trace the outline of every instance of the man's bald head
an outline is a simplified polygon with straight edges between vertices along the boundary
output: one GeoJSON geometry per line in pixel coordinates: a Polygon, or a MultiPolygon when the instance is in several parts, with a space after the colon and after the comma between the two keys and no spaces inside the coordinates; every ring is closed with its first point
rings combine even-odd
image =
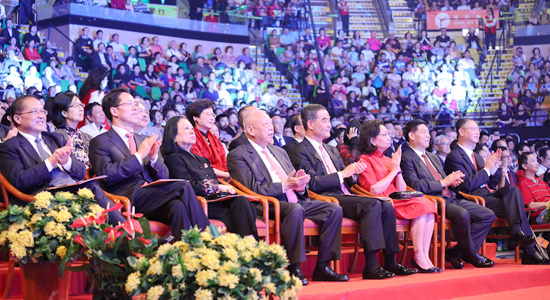
{"type": "Polygon", "coordinates": [[[273,144],[273,123],[270,117],[264,111],[256,109],[248,112],[244,117],[244,130],[247,138],[248,138],[260,146],[265,148],[269,144],[273,144]]]}
{"type": "Polygon", "coordinates": [[[240,125],[244,128],[244,118],[247,113],[248,112],[252,110],[257,110],[257,107],[255,107],[251,105],[248,105],[241,108],[238,113],[238,121],[240,125]]]}

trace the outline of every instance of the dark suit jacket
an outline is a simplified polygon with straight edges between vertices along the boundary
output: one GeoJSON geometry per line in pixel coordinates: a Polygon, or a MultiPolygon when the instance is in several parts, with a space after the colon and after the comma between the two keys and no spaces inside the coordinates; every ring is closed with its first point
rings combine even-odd
{"type": "MultiPolygon", "coordinates": [[[[498,185],[500,181],[502,173],[501,169],[499,168],[491,177],[490,175],[490,180],[489,184],[490,188],[497,190],[498,189],[498,185]]],[[[513,171],[510,171],[511,177],[516,186],[518,185],[518,181],[516,175],[513,171]]],[[[507,178],[505,184],[505,186],[508,186],[512,183],[509,181],[509,178],[507,178]]]]}
{"type": "MultiPolygon", "coordinates": [[[[133,191],[146,182],[152,182],[156,180],[169,178],[169,173],[167,168],[160,153],[155,165],[151,166],[150,162],[148,157],[143,160],[143,165],[140,164],[138,158],[130,153],[130,151],[120,136],[112,128],[107,132],[99,135],[91,140],[89,148],[89,159],[95,175],[107,175],[108,177],[103,183],[105,190],[111,193],[124,196],[132,200],[133,191]]],[[[136,145],[138,149],[140,145],[146,137],[139,134],[134,134],[136,145]]]]}
{"type": "MultiPolygon", "coordinates": [[[[0,170],[9,182],[20,191],[24,193],[33,195],[45,190],[49,185],[52,179],[52,174],[48,170],[45,163],[40,157],[38,153],[27,139],[19,134],[0,145],[0,170]]],[[[67,142],[60,133],[42,132],[42,138],[52,153],[58,148],[65,146],[67,142]]],[[[72,161],[70,170],[66,170],[69,175],[76,181],[83,179],[85,174],[85,165],[73,155],[71,155],[72,161]]]]}
{"type": "Polygon", "coordinates": [[[7,28],[3,28],[5,29],[2,29],[1,34],[2,39],[7,43],[9,43],[9,39],[10,41],[11,37],[15,37],[17,41],[17,45],[19,45],[20,35],[20,34],[17,28],[12,28],[12,32],[11,36],[7,28]]]}
{"type": "MultiPolygon", "coordinates": [[[[424,162],[414,151],[409,145],[405,145],[401,148],[403,149],[401,164],[401,168],[404,179],[407,185],[412,188],[425,194],[447,198],[442,195],[442,186],[439,180],[435,180],[430,171],[424,162]]],[[[445,172],[438,156],[429,152],[425,153],[432,164],[443,178],[447,176],[445,172]]],[[[450,186],[449,189],[453,195],[450,199],[456,199],[457,195],[450,186]]]]}
{"type": "MultiPolygon", "coordinates": [[[[289,137],[284,135],[282,136],[285,142],[285,145],[289,143],[290,142],[292,141],[290,140],[295,140],[291,137],[289,137]]],[[[283,147],[283,145],[281,145],[277,139],[277,138],[274,137],[274,145],[276,146],[283,147]]]]}
{"type": "Polygon", "coordinates": [[[189,180],[189,182],[193,188],[197,196],[206,196],[203,180],[206,179],[213,179],[215,184],[219,183],[209,161],[205,157],[198,155],[194,155],[182,149],[178,149],[177,151],[169,155],[164,158],[165,163],[169,170],[170,178],[184,179],[189,180]]]}
{"type": "Polygon", "coordinates": [[[0,124],[0,140],[3,142],[6,137],[8,133],[11,129],[10,127],[0,124]]]}
{"type": "Polygon", "coordinates": [[[106,54],[98,52],[99,51],[94,51],[92,54],[92,68],[106,69],[101,62],[101,60],[100,56],[104,56],[105,62],[111,67],[112,67],[108,57],[106,54]]]}
{"type": "Polygon", "coordinates": [[[292,139],[288,141],[284,147],[283,145],[283,150],[284,148],[286,152],[287,150],[287,153],[291,153],[290,152],[295,146],[299,144],[299,142],[294,138],[290,138],[292,139]]]}
{"type": "Polygon", "coordinates": [[[238,147],[247,141],[246,135],[245,135],[243,131],[239,137],[231,141],[228,147],[228,150],[231,151],[236,148],[238,147]]]}
{"type": "Polygon", "coordinates": [[[445,173],[451,173],[458,170],[462,171],[465,175],[463,183],[458,187],[461,192],[470,193],[480,188],[480,186],[489,182],[489,176],[485,170],[483,170],[484,166],[483,158],[478,154],[474,152],[474,156],[476,161],[478,171],[464,150],[462,150],[459,145],[446,156],[445,166],[445,173]]]}
{"type": "MultiPolygon", "coordinates": [[[[343,193],[341,187],[338,173],[328,174],[324,162],[314,147],[309,140],[306,138],[292,150],[289,155],[295,169],[302,169],[311,176],[309,187],[313,192],[323,194],[341,195],[343,193]]],[[[327,144],[323,144],[324,149],[326,150],[337,171],[344,170],[345,166],[337,149],[327,144]]],[[[344,180],[349,188],[354,182],[349,178],[344,180]]]]}
{"type": "MultiPolygon", "coordinates": [[[[228,170],[232,177],[254,192],[263,195],[275,197],[280,201],[288,201],[286,195],[283,191],[282,183],[274,183],[270,175],[267,167],[263,162],[261,158],[247,138],[246,138],[244,143],[229,153],[228,158],[228,170]]],[[[282,148],[272,145],[267,145],[267,148],[273,155],[281,165],[284,171],[289,175],[294,169],[291,162],[287,154],[282,148]]],[[[302,198],[307,197],[307,187],[304,195],[297,194],[298,198],[302,198]]]]}

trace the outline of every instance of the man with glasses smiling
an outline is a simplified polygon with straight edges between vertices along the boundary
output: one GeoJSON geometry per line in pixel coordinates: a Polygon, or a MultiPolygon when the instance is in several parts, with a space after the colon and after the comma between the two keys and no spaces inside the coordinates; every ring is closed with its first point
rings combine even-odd
{"type": "MultiPolygon", "coordinates": [[[[18,130],[18,134],[0,145],[0,171],[13,186],[23,193],[33,195],[45,190],[51,186],[61,186],[74,183],[85,178],[85,164],[78,160],[74,154],[74,148],[70,147],[71,142],[65,140],[61,134],[46,132],[47,112],[39,100],[34,96],[27,95],[19,98],[12,105],[11,117],[18,130]]],[[[87,187],[95,194],[97,203],[105,208],[114,206],[101,189],[96,181],[62,189],[74,193],[80,188],[87,187]]],[[[126,221],[119,211],[109,212],[109,223],[115,224],[126,221]]],[[[19,205],[25,205],[28,203],[12,198],[10,202],[19,205]]]]}
{"type": "Polygon", "coordinates": [[[435,138],[434,143],[434,147],[436,150],[436,154],[441,162],[441,164],[444,164],[447,156],[451,151],[450,146],[450,142],[449,138],[445,135],[439,135],[435,138]]]}
{"type": "Polygon", "coordinates": [[[133,127],[138,121],[139,114],[138,103],[125,89],[114,89],[104,97],[102,105],[104,113],[113,125],[109,131],[99,135],[90,142],[89,151],[89,157],[91,165],[96,175],[105,175],[109,176],[103,182],[107,192],[127,197],[131,200],[137,211],[150,219],[170,224],[175,240],[181,240],[181,230],[190,228],[196,225],[201,229],[208,227],[209,222],[190,184],[186,181],[167,182],[157,185],[142,187],[143,183],[150,183],[160,179],[169,179],[169,172],[159,152],[161,142],[155,133],[148,137],[133,132],[133,127]]]}
{"type": "Polygon", "coordinates": [[[458,145],[447,157],[445,164],[445,172],[449,174],[455,171],[460,171],[465,174],[463,181],[458,187],[459,190],[466,193],[483,197],[486,202],[486,207],[492,210],[497,217],[506,219],[509,226],[510,234],[509,243],[512,249],[521,244],[523,252],[522,264],[549,264],[548,260],[544,259],[533,247],[535,241],[532,235],[532,231],[529,225],[524,207],[524,202],[520,190],[515,186],[509,186],[501,188],[496,191],[489,188],[490,177],[496,173],[500,166],[499,161],[503,152],[499,149],[490,155],[486,162],[483,162],[483,158],[473,151],[480,136],[480,130],[476,122],[471,119],[464,118],[457,121],[456,126],[458,138],[458,145]]]}

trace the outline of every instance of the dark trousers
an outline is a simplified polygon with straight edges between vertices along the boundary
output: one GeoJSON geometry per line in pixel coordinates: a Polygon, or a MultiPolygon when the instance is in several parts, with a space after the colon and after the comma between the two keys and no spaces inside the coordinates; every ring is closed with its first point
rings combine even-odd
{"type": "Polygon", "coordinates": [[[342,24],[344,32],[347,34],[349,31],[349,19],[350,19],[349,15],[341,15],[342,24]]]}
{"type": "MultiPolygon", "coordinates": [[[[303,224],[305,218],[309,219],[320,226],[319,240],[318,262],[327,262],[331,260],[339,260],[341,252],[341,237],[342,211],[341,207],[335,204],[316,200],[307,199],[301,200],[297,203],[292,203],[280,201],[281,228],[280,228],[282,243],[287,252],[290,264],[294,264],[306,261],[305,250],[304,229],[303,224]]],[[[258,215],[262,215],[263,212],[261,204],[255,203],[258,215]]],[[[270,205],[270,218],[274,217],[273,205],[270,205]]]]}
{"type": "Polygon", "coordinates": [[[488,33],[486,33],[486,48],[489,49],[492,47],[492,49],[496,49],[496,34],[488,33]]]}
{"type": "Polygon", "coordinates": [[[181,229],[187,230],[196,225],[200,229],[204,229],[209,226],[209,222],[192,188],[188,182],[169,182],[159,185],[134,189],[132,198],[137,212],[143,213],[148,219],[170,224],[172,231],[175,240],[181,240],[181,229]]]}
{"type": "Polygon", "coordinates": [[[499,189],[494,193],[490,193],[486,188],[481,188],[474,190],[472,194],[482,196],[486,202],[486,207],[492,210],[497,217],[506,219],[508,224],[511,226],[516,223],[520,222],[521,230],[528,236],[532,236],[531,231],[524,207],[523,198],[519,189],[515,186],[506,186],[499,189]]]}
{"type": "Polygon", "coordinates": [[[361,197],[341,195],[331,195],[338,199],[342,208],[344,217],[349,218],[361,223],[362,241],[366,248],[365,251],[368,252],[382,250],[387,254],[394,254],[400,252],[396,231],[396,221],[395,210],[390,202],[366,197],[361,197]]]}
{"type": "Polygon", "coordinates": [[[446,218],[450,220],[453,233],[458,243],[457,244],[463,254],[469,256],[478,252],[495,219],[495,215],[492,210],[467,200],[458,200],[452,201],[446,200],[446,218]]]}
{"type": "Polygon", "coordinates": [[[257,240],[258,236],[255,222],[256,218],[256,211],[254,206],[245,196],[238,196],[240,197],[231,198],[224,201],[208,203],[209,218],[219,220],[224,223],[229,231],[238,234],[243,237],[250,235],[253,235],[257,240]]]}

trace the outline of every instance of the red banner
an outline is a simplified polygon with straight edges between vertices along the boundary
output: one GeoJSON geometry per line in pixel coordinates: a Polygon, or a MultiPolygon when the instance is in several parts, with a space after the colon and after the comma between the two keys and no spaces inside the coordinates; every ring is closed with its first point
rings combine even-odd
{"type": "MultiPolygon", "coordinates": [[[[462,29],[477,28],[483,25],[483,20],[487,15],[487,10],[483,9],[484,10],[466,10],[444,11],[427,11],[427,26],[428,30],[438,30],[442,28],[451,29],[462,29]]],[[[498,11],[494,11],[494,15],[498,17],[498,11]]]]}

